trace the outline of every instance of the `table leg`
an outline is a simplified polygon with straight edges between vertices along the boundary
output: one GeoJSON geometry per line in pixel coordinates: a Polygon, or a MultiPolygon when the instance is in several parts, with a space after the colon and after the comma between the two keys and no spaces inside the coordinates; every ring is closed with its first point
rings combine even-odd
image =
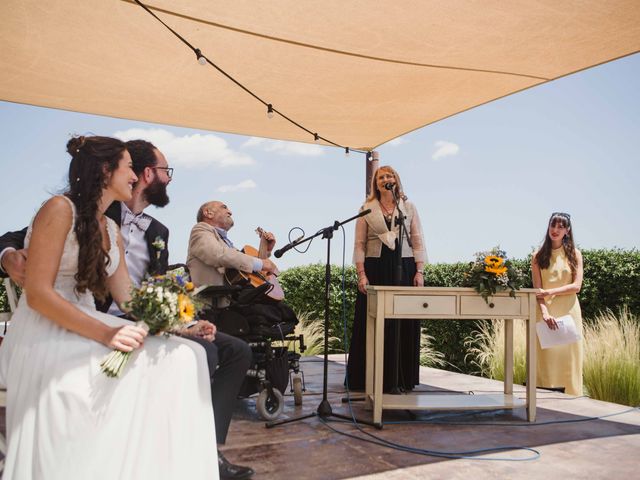
{"type": "Polygon", "coordinates": [[[375,325],[374,374],[374,387],[373,410],[373,420],[374,424],[381,425],[383,402],[383,376],[384,354],[384,328],[385,322],[384,307],[386,296],[384,292],[381,292],[377,299],[375,325]]]}
{"type": "Polygon", "coordinates": [[[513,331],[513,319],[504,319],[504,356],[505,354],[504,363],[504,393],[509,395],[513,393],[514,363],[513,331]]]}
{"type": "Polygon", "coordinates": [[[529,294],[529,317],[527,321],[527,344],[526,348],[527,356],[527,406],[528,420],[533,423],[536,418],[536,385],[537,381],[536,376],[536,343],[537,339],[535,326],[537,318],[537,303],[535,294],[529,294]]]}
{"type": "Polygon", "coordinates": [[[374,349],[375,341],[374,343],[377,297],[377,292],[373,291],[369,291],[367,295],[367,307],[366,330],[366,359],[365,404],[365,408],[372,409],[373,405],[371,399],[374,392],[374,349]]]}

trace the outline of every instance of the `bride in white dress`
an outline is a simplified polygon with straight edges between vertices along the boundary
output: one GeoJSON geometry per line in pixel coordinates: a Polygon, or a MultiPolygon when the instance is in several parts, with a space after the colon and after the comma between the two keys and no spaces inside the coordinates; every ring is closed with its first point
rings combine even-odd
{"type": "Polygon", "coordinates": [[[70,140],[66,148],[73,157],[69,171],[69,191],[46,202],[34,218],[26,239],[29,249],[24,290],[7,335],[0,349],[0,383],[7,388],[7,428],[8,446],[4,479],[84,480],[171,479],[183,478],[209,480],[218,477],[214,422],[207,362],[204,350],[196,343],[176,337],[147,337],[144,330],[125,320],[99,312],[95,309],[94,296],[100,297],[109,292],[121,306],[129,297],[130,284],[117,225],[102,214],[112,201],[127,201],[131,196],[131,185],[137,179],[131,168],[131,159],[122,141],[105,137],[78,137],[70,140]],[[111,350],[135,351],[121,378],[108,378],[100,369],[100,363],[111,350]]]}

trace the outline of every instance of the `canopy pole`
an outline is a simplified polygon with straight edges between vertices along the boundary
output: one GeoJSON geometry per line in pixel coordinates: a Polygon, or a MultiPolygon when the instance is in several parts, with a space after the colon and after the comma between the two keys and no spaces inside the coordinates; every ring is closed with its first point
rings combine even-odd
{"type": "Polygon", "coordinates": [[[374,174],[378,167],[379,161],[379,151],[374,150],[367,152],[366,157],[366,186],[365,184],[366,198],[371,194],[371,190],[372,178],[374,174]]]}

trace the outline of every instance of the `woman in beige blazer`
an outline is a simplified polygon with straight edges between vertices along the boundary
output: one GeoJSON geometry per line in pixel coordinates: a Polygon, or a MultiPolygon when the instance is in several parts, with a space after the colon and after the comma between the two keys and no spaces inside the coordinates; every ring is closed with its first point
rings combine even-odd
{"type": "MultiPolygon", "coordinates": [[[[365,385],[366,305],[366,285],[394,285],[393,278],[397,260],[398,237],[399,229],[396,220],[401,212],[405,217],[401,248],[403,273],[400,285],[409,286],[424,286],[423,271],[426,255],[421,225],[417,210],[404,194],[398,173],[388,165],[377,169],[372,179],[371,193],[360,210],[371,209],[371,213],[357,220],[353,259],[358,274],[358,289],[347,371],[348,387],[353,390],[363,390],[365,385]],[[397,206],[393,193],[398,200],[397,206]]],[[[383,390],[388,391],[396,386],[403,390],[411,390],[419,381],[420,321],[402,320],[399,326],[399,353],[396,348],[396,332],[394,323],[388,320],[385,326],[385,347],[383,377],[383,390]],[[396,367],[398,371],[398,384],[394,385],[396,367]]]]}

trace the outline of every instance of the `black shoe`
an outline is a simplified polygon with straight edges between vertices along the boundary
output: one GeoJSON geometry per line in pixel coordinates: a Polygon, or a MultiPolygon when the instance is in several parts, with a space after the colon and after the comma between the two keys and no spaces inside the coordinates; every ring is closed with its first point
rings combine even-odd
{"type": "Polygon", "coordinates": [[[229,462],[218,449],[218,458],[219,474],[221,479],[233,479],[238,480],[247,479],[251,477],[255,473],[253,469],[245,466],[235,465],[229,462]]]}

